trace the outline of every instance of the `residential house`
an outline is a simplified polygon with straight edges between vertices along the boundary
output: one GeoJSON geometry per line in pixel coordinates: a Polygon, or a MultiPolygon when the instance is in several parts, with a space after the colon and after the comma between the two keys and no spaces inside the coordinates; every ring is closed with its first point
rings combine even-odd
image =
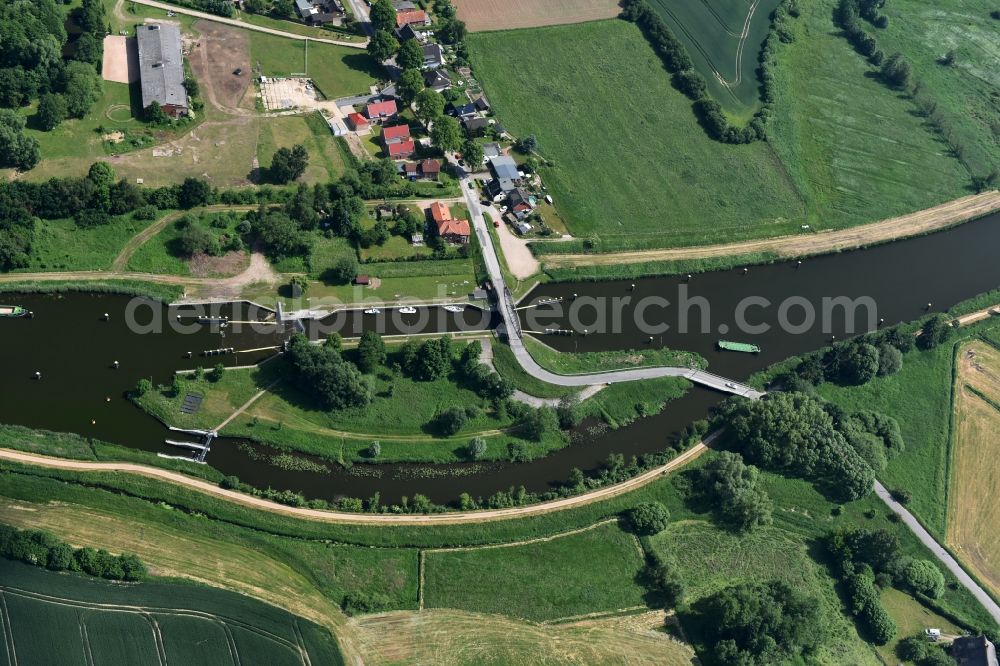
{"type": "Polygon", "coordinates": [[[347,116],[347,120],[350,127],[355,131],[360,133],[369,131],[370,127],[370,124],[367,118],[359,112],[353,112],[347,116]]]}
{"type": "Polygon", "coordinates": [[[419,176],[419,163],[413,162],[407,162],[403,163],[399,163],[398,168],[401,174],[406,178],[410,180],[416,180],[419,176]]]}
{"type": "Polygon", "coordinates": [[[414,39],[422,41],[419,35],[409,23],[394,31],[400,44],[401,43],[414,39]]]}
{"type": "Polygon", "coordinates": [[[516,162],[509,156],[502,155],[488,160],[489,169],[494,178],[486,184],[486,192],[493,199],[503,196],[515,189],[520,183],[520,176],[516,162]]]}
{"type": "Polygon", "coordinates": [[[502,154],[502,149],[499,143],[492,142],[494,143],[488,143],[483,145],[484,157],[488,159],[501,156],[502,154]]]}
{"type": "Polygon", "coordinates": [[[366,105],[366,115],[371,120],[382,120],[395,117],[398,112],[396,101],[392,99],[373,102],[366,105]]]}
{"type": "Polygon", "coordinates": [[[447,205],[442,202],[433,202],[429,209],[432,220],[436,223],[452,219],[450,211],[447,205]]]}
{"type": "Polygon", "coordinates": [[[471,117],[466,117],[462,119],[462,124],[470,137],[482,136],[489,124],[489,121],[485,118],[478,116],[471,117]]]}
{"type": "Polygon", "coordinates": [[[478,110],[485,113],[489,111],[491,107],[488,101],[485,96],[481,95],[475,99],[473,103],[478,110]]]}
{"type": "Polygon", "coordinates": [[[356,286],[370,286],[371,282],[369,275],[360,274],[362,275],[357,275],[353,282],[356,286]]]}
{"type": "Polygon", "coordinates": [[[471,227],[468,220],[453,218],[446,204],[439,202],[433,202],[430,208],[430,214],[438,234],[443,239],[451,243],[466,244],[470,241],[471,227]]]}
{"type": "Polygon", "coordinates": [[[393,0],[393,6],[396,12],[411,10],[414,10],[419,8],[415,3],[409,0],[393,0]]]}
{"type": "Polygon", "coordinates": [[[421,177],[428,180],[438,180],[442,167],[441,162],[435,159],[426,159],[420,162],[420,169],[419,169],[421,177]]]}
{"type": "Polygon", "coordinates": [[[477,114],[477,111],[474,104],[469,103],[464,105],[456,106],[452,104],[447,107],[446,114],[456,118],[461,118],[469,116],[473,116],[477,114]]]}
{"type": "Polygon", "coordinates": [[[142,108],[146,111],[155,101],[168,116],[176,118],[188,114],[188,98],[184,83],[183,58],[179,26],[171,24],[137,25],[136,30],[138,49],[142,108]]]}
{"type": "Polygon", "coordinates": [[[422,25],[426,26],[432,23],[426,12],[420,9],[407,9],[402,11],[397,12],[396,16],[397,28],[400,29],[406,25],[422,25]]]}
{"type": "Polygon", "coordinates": [[[999,666],[995,646],[984,636],[956,638],[951,647],[951,657],[960,666],[999,666]]]}
{"type": "Polygon", "coordinates": [[[394,159],[404,159],[410,157],[415,151],[415,145],[411,137],[408,125],[403,124],[398,126],[384,127],[382,133],[382,138],[383,144],[389,156],[394,159]]]}
{"type": "Polygon", "coordinates": [[[343,7],[337,0],[295,0],[296,11],[305,23],[312,25],[320,25],[334,23],[339,24],[345,14],[343,7]]]}
{"type": "Polygon", "coordinates": [[[422,46],[423,56],[423,67],[426,69],[430,68],[434,69],[442,67],[445,63],[445,59],[442,47],[437,43],[430,43],[422,46]]]}
{"type": "Polygon", "coordinates": [[[429,70],[424,73],[424,79],[426,87],[440,93],[451,87],[451,81],[449,75],[443,70],[440,69],[436,70],[429,70]]]}
{"type": "Polygon", "coordinates": [[[522,220],[530,214],[533,209],[530,195],[524,190],[520,188],[516,188],[508,192],[507,200],[509,209],[519,220],[522,220]]]}

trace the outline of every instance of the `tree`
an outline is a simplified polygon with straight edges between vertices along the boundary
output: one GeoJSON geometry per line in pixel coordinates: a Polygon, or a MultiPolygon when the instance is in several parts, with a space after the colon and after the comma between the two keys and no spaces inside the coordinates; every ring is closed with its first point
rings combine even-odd
{"type": "Polygon", "coordinates": [[[385,30],[377,30],[369,42],[367,49],[368,53],[379,63],[385,62],[396,52],[399,47],[399,43],[391,33],[385,30]]]}
{"type": "Polygon", "coordinates": [[[286,147],[279,148],[274,154],[268,173],[270,180],[277,184],[286,184],[299,178],[305,171],[308,165],[308,152],[302,144],[297,144],[290,149],[286,147]]]}
{"type": "Polygon", "coordinates": [[[36,113],[36,117],[38,125],[43,131],[50,131],[56,127],[66,118],[68,114],[66,102],[63,96],[58,94],[48,93],[41,97],[36,113]]]}
{"type": "Polygon", "coordinates": [[[366,373],[372,373],[378,367],[384,363],[386,358],[386,351],[385,344],[381,336],[373,331],[365,331],[362,335],[358,347],[358,365],[361,370],[366,373]]]}
{"type": "Polygon", "coordinates": [[[942,314],[936,314],[925,323],[917,339],[917,344],[923,349],[931,349],[947,341],[953,330],[947,318],[942,314]]]}
{"type": "Polygon", "coordinates": [[[303,296],[308,289],[309,282],[305,276],[298,275],[291,277],[290,284],[291,296],[297,298],[303,296]]]}
{"type": "Polygon", "coordinates": [[[381,446],[380,442],[376,440],[377,441],[372,441],[368,448],[367,454],[371,458],[378,458],[381,454],[381,446]]]}
{"type": "Polygon", "coordinates": [[[723,451],[701,469],[696,486],[701,497],[716,504],[720,517],[725,524],[738,531],[751,531],[757,527],[771,524],[772,505],[769,497],[763,489],[758,486],[759,478],[759,471],[756,467],[745,465],[741,456],[733,452],[723,451]]]}
{"type": "Polygon", "coordinates": [[[661,502],[647,502],[638,505],[627,512],[627,520],[632,530],[638,535],[650,536],[658,533],[667,527],[669,520],[669,511],[661,502]]]}
{"type": "Polygon", "coordinates": [[[434,420],[434,427],[442,436],[452,436],[458,433],[468,420],[465,408],[453,406],[437,414],[434,420]]]}
{"type": "Polygon", "coordinates": [[[0,109],[0,165],[11,166],[23,171],[29,170],[35,166],[40,158],[40,151],[38,141],[32,137],[27,136],[23,133],[26,123],[26,119],[15,111],[8,109],[0,109]]]}
{"type": "Polygon", "coordinates": [[[912,75],[912,66],[901,54],[897,52],[884,62],[881,68],[880,72],[883,79],[886,83],[896,88],[905,89],[909,87],[912,75]]]}
{"type": "Polygon", "coordinates": [[[328,409],[341,409],[349,407],[363,407],[369,404],[372,394],[372,387],[370,379],[365,377],[354,365],[346,362],[337,351],[326,345],[318,346],[311,345],[305,335],[295,334],[288,343],[288,351],[285,356],[292,368],[296,384],[301,391],[314,397],[319,404],[328,409]]]}
{"type": "Polygon", "coordinates": [[[64,74],[65,80],[63,93],[66,102],[68,115],[75,118],[82,118],[89,112],[91,108],[101,97],[101,79],[92,65],[80,62],[70,62],[66,65],[64,74]]]}
{"type": "Polygon", "coordinates": [[[97,36],[103,37],[105,32],[105,28],[107,20],[102,0],[84,0],[81,7],[75,14],[75,21],[84,32],[97,36]]]}
{"type": "Polygon", "coordinates": [[[901,370],[903,363],[903,356],[900,350],[887,343],[883,343],[878,347],[879,363],[878,376],[888,376],[896,374],[901,370]]]}
{"type": "Polygon", "coordinates": [[[424,62],[423,51],[417,39],[411,39],[402,43],[396,58],[396,63],[401,70],[415,69],[418,70],[422,69],[424,62]]]}
{"type": "Polygon", "coordinates": [[[145,110],[144,115],[147,122],[154,124],[165,124],[170,122],[170,118],[162,108],[158,101],[153,100],[145,110]]]}
{"type": "Polygon", "coordinates": [[[541,407],[536,409],[529,409],[518,423],[521,434],[527,439],[534,441],[541,441],[546,433],[553,431],[558,429],[558,418],[554,410],[550,407],[541,407]]]}
{"type": "Polygon", "coordinates": [[[74,46],[73,55],[73,59],[82,62],[95,65],[101,62],[103,55],[103,44],[93,34],[87,33],[83,33],[78,38],[74,46]]]}
{"type": "Polygon", "coordinates": [[[430,133],[432,141],[437,147],[446,152],[456,151],[461,147],[462,141],[462,135],[460,123],[454,118],[445,116],[439,118],[435,121],[430,133]]]}
{"type": "Polygon", "coordinates": [[[410,361],[406,363],[408,371],[417,379],[423,381],[431,381],[443,376],[452,367],[452,359],[451,342],[448,337],[428,340],[415,349],[411,348],[408,352],[404,347],[404,359],[410,355],[410,361]]]}
{"type": "Polygon", "coordinates": [[[221,252],[217,238],[207,230],[199,225],[195,224],[190,224],[183,229],[178,239],[178,246],[182,254],[189,257],[202,253],[215,256],[221,252]]]}
{"type": "Polygon", "coordinates": [[[422,75],[419,70],[413,69],[408,69],[403,71],[396,85],[396,91],[397,95],[407,106],[415,100],[424,89],[424,80],[422,75]]]}
{"type": "Polygon", "coordinates": [[[470,440],[467,447],[467,456],[472,460],[479,460],[483,458],[487,450],[487,442],[483,437],[477,436],[470,440]]]}
{"type": "Polygon", "coordinates": [[[469,169],[474,171],[482,166],[484,158],[484,152],[482,146],[476,142],[471,140],[466,140],[461,149],[462,155],[465,162],[469,169]]]}
{"type": "Polygon", "coordinates": [[[186,177],[182,183],[178,192],[177,201],[179,208],[188,209],[206,205],[212,197],[212,189],[210,184],[206,181],[202,179],[191,177],[186,177]]]}
{"type": "Polygon", "coordinates": [[[903,565],[900,574],[901,583],[913,591],[934,598],[938,598],[944,594],[945,588],[945,580],[943,574],[934,562],[927,560],[912,560],[903,565]]]}
{"type": "Polygon", "coordinates": [[[675,567],[663,561],[658,561],[647,568],[646,575],[649,586],[660,594],[665,608],[675,607],[683,600],[685,593],[685,587],[682,577],[675,567]]]}
{"type": "Polygon", "coordinates": [[[445,44],[457,44],[465,39],[467,31],[466,25],[455,17],[444,21],[440,24],[435,32],[436,36],[445,44]]]}
{"type": "Polygon", "coordinates": [[[275,259],[305,254],[309,247],[308,239],[295,222],[282,212],[266,212],[252,223],[252,231],[257,241],[268,255],[275,259]]]}
{"type": "Polygon", "coordinates": [[[138,396],[143,396],[153,389],[152,382],[148,379],[140,379],[137,383],[136,387],[135,392],[138,396]]]}
{"type": "Polygon", "coordinates": [[[787,660],[798,661],[797,657],[811,652],[820,645],[826,632],[826,622],[818,604],[781,581],[766,583],[747,583],[727,588],[715,593],[698,604],[699,625],[705,629],[707,640],[716,663],[749,666],[779,663],[787,660]]]}
{"type": "Polygon", "coordinates": [[[416,104],[416,114],[419,119],[426,124],[437,121],[443,114],[445,105],[445,101],[442,95],[436,91],[431,89],[424,89],[418,93],[415,100],[416,104]]]}
{"type": "Polygon", "coordinates": [[[838,346],[835,352],[834,362],[830,368],[840,380],[848,384],[857,385],[865,384],[877,375],[879,368],[879,350],[872,345],[866,343],[851,342],[838,346]]]}
{"type": "Polygon", "coordinates": [[[537,138],[533,135],[528,135],[519,139],[515,143],[515,148],[520,152],[526,154],[534,152],[537,148],[537,138]]]}
{"type": "Polygon", "coordinates": [[[377,0],[371,5],[370,12],[370,18],[373,28],[377,31],[392,32],[396,26],[396,12],[391,0],[377,0]]]}
{"type": "Polygon", "coordinates": [[[359,265],[356,257],[352,254],[348,254],[340,257],[334,263],[323,275],[324,280],[337,284],[343,284],[351,282],[358,275],[359,265]]]}
{"type": "Polygon", "coordinates": [[[224,377],[226,370],[226,366],[222,363],[217,363],[209,374],[209,380],[213,382],[219,382],[224,377]]]}

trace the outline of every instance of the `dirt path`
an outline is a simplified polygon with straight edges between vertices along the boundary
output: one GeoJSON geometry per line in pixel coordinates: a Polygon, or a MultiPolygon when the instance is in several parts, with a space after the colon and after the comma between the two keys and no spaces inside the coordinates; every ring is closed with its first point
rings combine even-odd
{"type": "MultiPolygon", "coordinates": [[[[515,237],[509,226],[501,222],[500,226],[496,230],[502,252],[509,271],[517,280],[524,280],[541,272],[541,265],[531,252],[526,241],[520,238],[515,237]]],[[[502,220],[500,213],[495,207],[491,207],[489,211],[494,221],[502,220]]]]}
{"type": "Polygon", "coordinates": [[[541,259],[547,268],[624,264],[641,262],[698,259],[760,253],[773,253],[785,258],[801,257],[850,249],[937,231],[1000,210],[1000,190],[965,197],[925,210],[871,224],[843,230],[707,246],[598,254],[547,255],[541,259]]]}
{"type": "Polygon", "coordinates": [[[421,515],[369,514],[356,514],[288,506],[223,488],[204,480],[188,476],[182,473],[136,463],[83,461],[58,458],[8,449],[0,449],[0,459],[54,469],[88,472],[128,473],[177,484],[202,493],[246,506],[292,517],[328,523],[393,525],[412,524],[464,524],[527,517],[580,506],[615,497],[639,488],[680,467],[702,455],[716,435],[715,433],[666,464],[643,473],[627,481],[580,495],[528,506],[503,509],[421,515]]]}
{"type": "Polygon", "coordinates": [[[239,20],[227,18],[171,4],[149,0],[131,0],[138,4],[186,15],[192,16],[206,20],[279,36],[302,41],[310,41],[348,47],[362,50],[367,47],[367,39],[363,42],[353,42],[322,38],[309,37],[276,29],[261,26],[239,20]]]}

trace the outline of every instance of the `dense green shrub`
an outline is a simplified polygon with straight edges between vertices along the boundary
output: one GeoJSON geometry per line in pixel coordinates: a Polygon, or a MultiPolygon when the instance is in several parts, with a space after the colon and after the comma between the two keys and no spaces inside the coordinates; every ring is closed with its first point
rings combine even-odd
{"type": "Polygon", "coordinates": [[[113,555],[107,551],[90,548],[75,549],[48,532],[37,530],[21,530],[0,523],[0,556],[57,571],[81,571],[92,576],[115,580],[136,581],[146,578],[148,574],[145,566],[137,556],[129,554],[113,555]]]}
{"type": "Polygon", "coordinates": [[[647,502],[638,505],[628,512],[627,519],[631,528],[635,533],[646,536],[656,534],[666,528],[669,522],[669,511],[661,502],[647,502]]]}

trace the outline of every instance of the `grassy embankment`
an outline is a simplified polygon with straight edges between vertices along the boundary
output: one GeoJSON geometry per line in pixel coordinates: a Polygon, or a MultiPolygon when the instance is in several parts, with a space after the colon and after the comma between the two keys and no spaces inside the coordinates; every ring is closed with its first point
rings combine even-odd
{"type": "MultiPolygon", "coordinates": [[[[776,111],[769,127],[770,142],[739,146],[724,145],[707,138],[690,111],[690,102],[672,87],[659,62],[635,26],[612,22],[473,35],[469,41],[476,70],[505,125],[518,135],[536,134],[541,155],[555,163],[541,173],[578,242],[536,244],[538,253],[573,253],[590,247],[597,251],[698,244],[844,228],[921,209],[969,193],[969,174],[919,112],[913,100],[885,86],[832,26],[832,0],[801,6],[802,17],[792,22],[796,41],[779,49],[776,111]],[[599,114],[563,101],[583,97],[598,100],[599,114]],[[621,88],[645,91],[641,96],[620,95],[621,88]],[[513,58],[526,61],[516,69],[503,66],[513,58]],[[608,164],[628,178],[608,176],[608,164]]],[[[717,267],[717,261],[689,263],[661,263],[625,268],[615,266],[581,270],[585,278],[717,267]]],[[[969,65],[954,74],[968,91],[977,89],[969,70],[982,71],[988,55],[968,51],[969,65]]],[[[912,10],[907,21],[921,24],[933,21],[927,11],[912,10]]],[[[927,73],[928,88],[953,69],[927,73]]],[[[911,28],[914,41],[920,41],[928,30],[911,28]]],[[[575,277],[578,272],[559,270],[559,279],[575,277]]],[[[916,78],[923,78],[925,65],[917,61],[916,78]]]]}
{"type": "Polygon", "coordinates": [[[90,663],[99,666],[158,663],[160,645],[170,660],[193,665],[223,663],[237,656],[260,659],[271,664],[300,664],[300,648],[317,663],[344,664],[338,645],[326,629],[271,605],[265,605],[243,596],[201,586],[175,582],[148,582],[123,586],[78,575],[54,573],[20,563],[0,560],[3,581],[2,590],[9,634],[0,643],[11,639],[19,661],[30,663],[90,663]],[[196,618],[185,611],[192,607],[205,615],[196,618]],[[88,604],[101,603],[101,610],[88,604]],[[148,614],[142,608],[156,608],[148,614]]]}

